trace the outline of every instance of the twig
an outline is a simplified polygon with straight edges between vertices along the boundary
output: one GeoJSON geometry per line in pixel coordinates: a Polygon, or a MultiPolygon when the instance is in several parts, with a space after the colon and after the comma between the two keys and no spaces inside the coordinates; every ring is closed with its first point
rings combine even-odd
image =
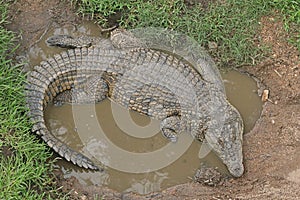
{"type": "Polygon", "coordinates": [[[275,68],[274,71],[281,79],[282,77],[282,76],[275,68]]]}

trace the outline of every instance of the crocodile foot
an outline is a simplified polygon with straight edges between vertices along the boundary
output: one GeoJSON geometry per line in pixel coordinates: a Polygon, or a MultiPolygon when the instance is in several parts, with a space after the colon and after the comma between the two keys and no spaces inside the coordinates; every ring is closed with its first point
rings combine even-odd
{"type": "Polygon", "coordinates": [[[178,134],[180,131],[180,118],[177,116],[171,116],[166,118],[161,122],[160,126],[163,136],[170,140],[170,141],[174,143],[177,142],[178,138],[178,134]]]}

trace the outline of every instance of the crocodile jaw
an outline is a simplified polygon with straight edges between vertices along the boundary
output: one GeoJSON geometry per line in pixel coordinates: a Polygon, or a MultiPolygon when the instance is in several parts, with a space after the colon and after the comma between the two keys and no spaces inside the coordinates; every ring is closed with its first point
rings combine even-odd
{"type": "Polygon", "coordinates": [[[229,116],[227,120],[226,118],[223,126],[219,126],[216,128],[209,129],[205,136],[206,140],[216,154],[226,166],[231,175],[235,177],[240,177],[244,173],[243,158],[242,148],[243,134],[243,123],[242,119],[240,115],[236,109],[232,108],[232,112],[229,116]]]}
{"type": "Polygon", "coordinates": [[[210,140],[206,138],[206,139],[214,152],[226,166],[230,174],[234,177],[238,177],[242,176],[244,172],[243,159],[242,148],[241,150],[242,143],[238,144],[232,145],[232,148],[226,150],[222,149],[220,151],[220,146],[217,144],[216,143],[212,144],[210,140]]]}
{"type": "Polygon", "coordinates": [[[228,170],[232,176],[237,177],[239,177],[243,175],[244,171],[244,167],[242,163],[242,162],[234,164],[226,165],[228,169],[228,170]]]}

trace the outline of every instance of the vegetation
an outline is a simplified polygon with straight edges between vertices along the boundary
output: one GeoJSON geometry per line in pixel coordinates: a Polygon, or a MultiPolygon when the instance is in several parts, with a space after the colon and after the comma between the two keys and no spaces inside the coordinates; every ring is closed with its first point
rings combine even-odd
{"type": "Polygon", "coordinates": [[[159,27],[164,27],[177,30],[186,33],[194,38],[206,48],[211,41],[219,46],[217,51],[211,52],[220,66],[231,67],[238,67],[245,64],[255,64],[263,55],[263,49],[257,47],[254,42],[258,40],[255,36],[259,23],[260,17],[267,14],[275,8],[281,10],[286,14],[288,21],[293,21],[299,24],[299,2],[294,0],[277,0],[273,1],[259,0],[248,1],[240,0],[213,1],[207,8],[195,3],[193,6],[186,5],[184,0],[174,0],[170,1],[160,0],[137,0],[133,1],[123,0],[117,0],[113,1],[107,0],[72,0],[73,4],[77,4],[79,8],[78,12],[83,15],[90,15],[97,20],[102,25],[107,25],[108,21],[117,17],[117,22],[125,28],[148,27],[148,26],[159,27]]]}
{"type": "Polygon", "coordinates": [[[221,65],[235,67],[245,64],[251,64],[262,56],[261,50],[256,47],[254,43],[255,35],[255,31],[258,26],[258,22],[260,17],[268,12],[270,8],[268,1],[262,0],[247,1],[237,0],[218,1],[204,8],[199,3],[192,6],[186,5],[183,0],[163,1],[165,0],[152,0],[148,1],[140,0],[132,1],[118,0],[114,1],[106,0],[88,0],[76,1],[72,2],[79,4],[79,12],[83,15],[89,14],[103,25],[110,19],[121,14],[118,23],[125,28],[131,28],[152,26],[157,27],[165,27],[183,32],[194,38],[201,44],[207,47],[209,42],[215,42],[218,46],[218,52],[213,52],[215,58],[221,65]]]}
{"type": "Polygon", "coordinates": [[[300,1],[296,0],[274,0],[274,6],[281,11],[281,12],[284,16],[285,27],[287,31],[289,31],[291,33],[290,40],[293,44],[297,46],[298,50],[300,51],[300,5],[300,1]]]}
{"type": "Polygon", "coordinates": [[[0,0],[0,12],[1,16],[0,27],[0,94],[0,146],[0,199],[44,199],[49,197],[50,191],[55,193],[50,186],[53,180],[48,176],[51,171],[51,164],[48,160],[51,154],[45,149],[47,149],[43,143],[40,143],[34,135],[30,134],[30,124],[26,115],[25,101],[23,87],[24,83],[26,79],[24,74],[20,70],[20,65],[14,65],[12,61],[9,57],[14,53],[15,48],[14,41],[15,37],[13,33],[7,30],[3,27],[6,23],[7,9],[8,4],[0,0]]]}
{"type": "Polygon", "coordinates": [[[293,23],[299,24],[300,22],[300,2],[296,0],[274,0],[274,4],[283,14],[284,12],[285,18],[286,26],[290,26],[289,25],[288,23],[292,22],[293,23]]]}

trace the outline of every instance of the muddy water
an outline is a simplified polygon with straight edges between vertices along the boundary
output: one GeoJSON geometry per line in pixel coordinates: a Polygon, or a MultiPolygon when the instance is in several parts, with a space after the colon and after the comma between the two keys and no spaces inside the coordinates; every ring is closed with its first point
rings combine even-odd
{"type": "MultiPolygon", "coordinates": [[[[133,191],[142,194],[160,190],[174,185],[190,181],[199,167],[201,161],[213,166],[217,166],[222,172],[227,173],[226,169],[213,153],[209,153],[203,158],[199,159],[198,155],[200,150],[204,149],[199,142],[192,141],[188,134],[181,134],[176,146],[169,143],[161,134],[159,130],[159,122],[133,112],[129,112],[108,100],[95,105],[65,105],[58,107],[50,105],[46,111],[46,117],[47,125],[56,136],[76,150],[80,151],[89,156],[96,162],[99,160],[106,165],[104,172],[95,172],[81,169],[61,159],[57,164],[62,170],[66,178],[73,176],[77,178],[82,185],[105,185],[113,189],[120,191],[133,191]]],[[[240,112],[244,120],[246,133],[253,127],[256,120],[259,117],[262,105],[257,93],[256,83],[250,78],[235,71],[231,71],[226,73],[222,73],[228,97],[232,103],[240,112]]],[[[36,65],[41,61],[63,50],[49,47],[44,43],[45,39],[54,34],[68,34],[75,35],[86,34],[96,36],[100,36],[100,29],[94,24],[88,22],[77,27],[72,25],[61,28],[52,28],[46,34],[41,37],[41,41],[32,47],[29,54],[31,65],[36,65]]]]}
{"type": "Polygon", "coordinates": [[[259,117],[261,113],[262,107],[262,103],[259,96],[257,94],[257,85],[255,81],[251,78],[244,74],[239,73],[238,71],[232,70],[233,71],[223,72],[221,74],[225,84],[226,94],[229,100],[239,111],[244,121],[245,128],[244,132],[246,133],[250,131],[254,126],[256,121],[259,117]]]}
{"type": "Polygon", "coordinates": [[[168,144],[167,140],[162,136],[159,130],[159,122],[153,120],[150,122],[149,118],[133,112],[128,113],[126,110],[113,103],[108,100],[106,100],[94,106],[88,105],[81,105],[77,106],[65,105],[61,107],[50,107],[46,112],[48,127],[62,140],[75,149],[80,149],[85,153],[100,157],[108,165],[113,167],[107,167],[105,172],[93,172],[80,169],[64,162],[61,162],[62,167],[65,177],[75,176],[82,184],[105,185],[118,191],[131,190],[141,194],[144,194],[177,184],[189,181],[199,166],[199,161],[198,154],[200,147],[200,143],[194,142],[182,156],[170,165],[154,172],[145,173],[134,173],[141,171],[152,171],[151,167],[145,169],[132,157],[133,153],[123,154],[123,152],[144,153],[149,152],[149,157],[144,163],[155,163],[159,167],[165,155],[161,154],[151,157],[150,153],[159,150],[168,144]],[[107,148],[103,141],[105,140],[94,125],[96,117],[96,122],[111,142],[123,150],[120,152],[114,149],[109,151],[108,155],[101,154],[98,149],[94,150],[92,148],[98,144],[97,148],[107,148]],[[122,158],[119,157],[115,166],[108,162],[115,162],[110,156],[118,153],[122,154],[122,158]],[[122,123],[135,125],[137,128],[123,126],[122,123]],[[128,116],[132,118],[135,123],[128,122],[128,116]],[[128,162],[130,166],[128,168],[124,167],[128,162]],[[137,138],[138,134],[145,138],[137,138]],[[128,132],[131,128],[134,132],[128,132]],[[115,116],[113,112],[119,113],[115,116]],[[76,132],[73,131],[76,126],[76,132]],[[78,120],[80,124],[76,123],[78,120]]]}

